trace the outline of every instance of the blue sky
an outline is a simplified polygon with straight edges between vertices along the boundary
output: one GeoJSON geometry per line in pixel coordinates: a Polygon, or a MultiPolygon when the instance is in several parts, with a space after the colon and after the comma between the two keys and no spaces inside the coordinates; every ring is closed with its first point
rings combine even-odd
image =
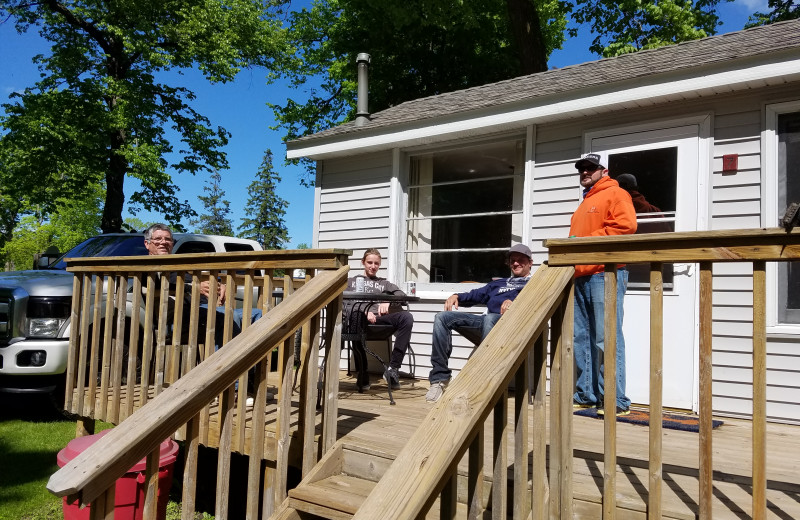
{"type": "MultiPolygon", "coordinates": [[[[248,196],[247,187],[253,179],[266,149],[272,149],[274,169],[283,177],[277,194],[289,202],[285,219],[291,239],[287,247],[292,248],[301,243],[312,244],[314,189],[301,186],[299,180],[301,172],[299,168],[284,166],[285,146],[281,140],[282,132],[269,129],[275,123],[266,102],[283,103],[293,92],[283,84],[267,85],[263,70],[245,70],[240,73],[232,83],[212,86],[194,71],[186,71],[178,80],[198,95],[193,108],[210,119],[213,125],[223,126],[233,135],[226,149],[231,169],[222,172],[222,188],[230,205],[234,227],[239,225],[248,196]]],[[[18,35],[10,22],[0,23],[0,103],[6,103],[10,94],[33,84],[38,78],[38,70],[30,61],[34,55],[48,52],[49,46],[34,33],[18,35]]],[[[721,5],[719,10],[723,24],[719,29],[719,34],[741,30],[752,12],[766,10],[767,0],[736,0],[721,5]]],[[[579,37],[566,41],[564,49],[553,52],[549,62],[549,67],[561,67],[597,59],[587,49],[591,38],[588,31],[583,31],[579,37]]],[[[196,196],[204,194],[203,189],[208,176],[183,174],[176,176],[175,180],[181,190],[180,197],[189,201],[198,211],[203,208],[196,196]]],[[[160,221],[160,215],[141,212],[136,216],[144,221],[160,221]]],[[[126,179],[126,195],[134,191],[130,179],[126,179]]],[[[129,216],[126,210],[122,217],[129,216]]],[[[373,62],[372,67],[381,65],[373,62]]]]}

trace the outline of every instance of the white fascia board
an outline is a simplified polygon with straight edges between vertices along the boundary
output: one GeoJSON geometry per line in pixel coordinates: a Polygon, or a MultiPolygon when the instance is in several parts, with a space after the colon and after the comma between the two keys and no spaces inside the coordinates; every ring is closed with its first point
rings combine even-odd
{"type": "Polygon", "coordinates": [[[551,119],[557,116],[562,119],[577,115],[585,111],[593,113],[605,108],[657,97],[672,96],[687,92],[692,92],[793,75],[800,75],[800,60],[793,59],[789,61],[767,63],[744,68],[719,70],[714,73],[698,76],[698,70],[691,71],[692,75],[679,78],[662,79],[658,82],[591,95],[572,98],[518,110],[503,111],[489,115],[472,117],[450,122],[395,131],[388,127],[379,134],[361,137],[345,134],[323,144],[308,143],[306,147],[299,143],[296,148],[287,150],[287,159],[307,158],[318,159],[389,148],[423,144],[453,138],[499,131],[536,123],[541,120],[551,119]]]}

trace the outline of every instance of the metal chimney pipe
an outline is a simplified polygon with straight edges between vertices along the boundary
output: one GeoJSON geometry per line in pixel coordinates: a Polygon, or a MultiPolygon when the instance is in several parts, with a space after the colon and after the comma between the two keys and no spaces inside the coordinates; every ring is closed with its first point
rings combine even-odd
{"type": "Polygon", "coordinates": [[[371,57],[366,53],[359,53],[357,57],[358,74],[357,95],[357,110],[355,122],[355,126],[362,126],[369,120],[368,97],[368,70],[371,57]]]}

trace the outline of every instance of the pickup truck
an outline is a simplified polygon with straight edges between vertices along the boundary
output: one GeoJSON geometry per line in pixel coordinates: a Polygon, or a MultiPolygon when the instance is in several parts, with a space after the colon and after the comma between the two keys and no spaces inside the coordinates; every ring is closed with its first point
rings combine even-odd
{"type": "MultiPolygon", "coordinates": [[[[24,271],[0,272],[0,393],[57,393],[63,389],[67,363],[73,283],[73,275],[66,271],[65,258],[147,255],[143,235],[139,233],[101,234],[86,240],[43,269],[24,271]]],[[[257,241],[223,236],[175,233],[174,254],[262,250],[257,241]]]]}

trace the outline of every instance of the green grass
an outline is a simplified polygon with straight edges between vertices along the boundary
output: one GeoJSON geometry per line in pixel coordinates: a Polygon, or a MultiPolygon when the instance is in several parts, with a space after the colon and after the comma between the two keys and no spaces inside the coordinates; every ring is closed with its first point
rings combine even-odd
{"type": "MultiPolygon", "coordinates": [[[[50,493],[46,488],[50,476],[58,470],[57,455],[75,436],[76,421],[66,417],[55,409],[46,396],[23,396],[0,393],[0,520],[63,520],[62,499],[50,493]]],[[[180,520],[180,504],[170,501],[167,510],[167,520],[180,520]]],[[[97,421],[97,432],[113,425],[97,421]]],[[[196,519],[214,519],[206,513],[196,513],[196,519]]]]}
{"type": "MultiPolygon", "coordinates": [[[[0,520],[53,520],[63,518],[60,498],[53,495],[45,487],[52,474],[58,470],[56,455],[75,437],[76,421],[68,418],[57,412],[46,396],[29,396],[10,394],[0,394],[0,520]]],[[[98,431],[111,426],[103,423],[97,424],[98,431]]]]}
{"type": "Polygon", "coordinates": [[[55,410],[46,396],[26,396],[11,394],[0,394],[0,519],[45,519],[61,517],[60,499],[51,494],[45,487],[49,478],[58,468],[56,461],[57,454],[75,435],[75,421],[69,420],[55,410]]]}

